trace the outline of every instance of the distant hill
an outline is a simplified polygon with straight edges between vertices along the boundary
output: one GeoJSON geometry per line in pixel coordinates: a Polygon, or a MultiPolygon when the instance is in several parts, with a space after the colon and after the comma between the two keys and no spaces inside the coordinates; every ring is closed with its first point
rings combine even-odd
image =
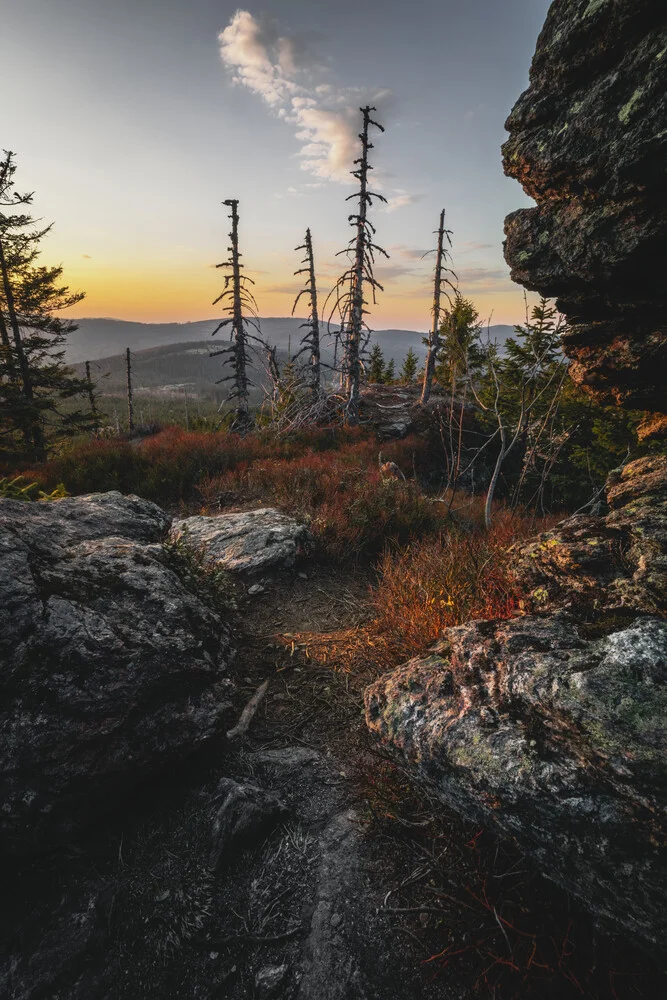
{"type": "MultiPolygon", "coordinates": [[[[214,350],[228,342],[228,330],[223,330],[212,339],[211,334],[220,321],[215,319],[183,323],[143,323],[103,318],[85,318],[78,320],[79,328],[69,336],[65,358],[69,364],[111,359],[122,354],[128,346],[136,354],[155,348],[178,347],[177,355],[187,350],[187,345],[197,349],[202,358],[205,348],[214,350]]],[[[380,343],[387,360],[392,359],[398,367],[411,346],[421,359],[426,355],[422,342],[423,332],[391,329],[374,331],[371,340],[380,343]]],[[[303,320],[298,318],[269,317],[260,320],[263,338],[282,352],[287,352],[289,346],[294,354],[304,333],[299,327],[303,320]]],[[[490,328],[491,337],[501,346],[514,328],[506,325],[495,325],[490,328]]],[[[213,360],[216,370],[220,370],[220,358],[213,360]]],[[[326,349],[327,338],[323,338],[323,345],[326,349]]],[[[154,361],[163,355],[153,355],[154,361]]],[[[323,323],[323,336],[327,326],[323,323]]]]}

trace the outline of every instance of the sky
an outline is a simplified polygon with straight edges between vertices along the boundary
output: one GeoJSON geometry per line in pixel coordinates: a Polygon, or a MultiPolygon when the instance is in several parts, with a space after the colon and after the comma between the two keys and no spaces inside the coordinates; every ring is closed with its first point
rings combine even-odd
{"type": "Polygon", "coordinates": [[[13,100],[1,103],[0,147],[17,153],[17,189],[35,191],[34,213],[55,226],[44,242],[44,263],[64,265],[66,282],[87,295],[71,314],[158,322],[215,318],[222,277],[215,264],[227,258],[229,224],[223,199],[239,198],[240,241],[247,272],[255,281],[260,315],[289,316],[299,283],[293,276],[306,226],[312,230],[320,295],[324,297],[343,268],[344,258],[334,256],[348,243],[352,161],[358,153],[359,107],[370,101],[386,131],[373,137],[373,184],[389,201],[371,209],[378,240],[391,256],[375,273],[384,287],[369,319],[372,328],[428,329],[433,257],[421,258],[435,243],[434,233],[442,207],[452,234],[452,264],[461,292],[474,301],[484,322],[515,323],[524,319],[523,290],[512,283],[502,255],[503,219],[511,211],[531,203],[518,184],[503,175],[500,150],[507,114],[527,83],[530,62],[549,0],[341,0],[268,0],[243,7],[217,0],[0,0],[4,80],[13,82],[13,100]]]}

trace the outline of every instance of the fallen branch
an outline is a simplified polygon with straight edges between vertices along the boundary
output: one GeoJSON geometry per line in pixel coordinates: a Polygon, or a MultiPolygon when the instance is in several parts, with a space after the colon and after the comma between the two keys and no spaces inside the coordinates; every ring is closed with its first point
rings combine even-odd
{"type": "Polygon", "coordinates": [[[201,942],[204,946],[216,945],[219,946],[226,946],[237,943],[268,944],[278,943],[282,941],[288,940],[302,932],[304,926],[300,924],[284,932],[273,935],[261,935],[249,933],[244,933],[223,938],[216,938],[210,937],[201,942]]]}
{"type": "Polygon", "coordinates": [[[231,741],[242,738],[246,733],[268,690],[269,684],[269,679],[266,679],[260,686],[244,708],[237,725],[227,732],[227,739],[231,741]]]}

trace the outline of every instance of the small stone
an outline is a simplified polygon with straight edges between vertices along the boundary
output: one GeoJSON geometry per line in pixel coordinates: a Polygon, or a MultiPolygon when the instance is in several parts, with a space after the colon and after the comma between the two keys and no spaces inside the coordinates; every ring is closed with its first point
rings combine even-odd
{"type": "Polygon", "coordinates": [[[304,572],[299,572],[298,575],[299,579],[306,580],[308,580],[308,575],[304,572]]]}
{"type": "Polygon", "coordinates": [[[266,589],[263,585],[259,584],[252,584],[248,589],[248,595],[253,596],[263,593],[266,589]]]}
{"type": "Polygon", "coordinates": [[[267,966],[258,971],[255,977],[255,983],[256,997],[260,1000],[267,1000],[274,995],[283,982],[288,972],[288,966],[286,964],[278,966],[267,966]]]}
{"type": "Polygon", "coordinates": [[[333,929],[339,927],[343,920],[342,916],[338,913],[334,913],[330,919],[330,924],[333,929]]]}

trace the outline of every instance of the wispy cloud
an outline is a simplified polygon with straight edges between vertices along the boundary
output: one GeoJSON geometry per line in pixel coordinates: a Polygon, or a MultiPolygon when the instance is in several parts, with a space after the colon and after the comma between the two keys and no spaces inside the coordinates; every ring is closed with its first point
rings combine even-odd
{"type": "MultiPolygon", "coordinates": [[[[276,115],[292,125],[301,144],[299,155],[302,169],[323,181],[352,182],[350,171],[358,152],[359,106],[367,102],[377,107],[380,116],[390,103],[391,91],[385,89],[337,88],[331,83],[316,82],[322,68],[307,37],[282,35],[271,22],[256,19],[248,10],[237,10],[228,25],[219,35],[220,55],[234,82],[245,87],[260,97],[276,115]]],[[[384,191],[390,202],[390,211],[409,203],[414,197],[403,191],[384,191]]]]}
{"type": "Polygon", "coordinates": [[[385,208],[385,212],[392,212],[403,207],[411,205],[419,201],[424,196],[417,194],[412,194],[402,189],[395,189],[395,193],[388,198],[385,208]]]}

